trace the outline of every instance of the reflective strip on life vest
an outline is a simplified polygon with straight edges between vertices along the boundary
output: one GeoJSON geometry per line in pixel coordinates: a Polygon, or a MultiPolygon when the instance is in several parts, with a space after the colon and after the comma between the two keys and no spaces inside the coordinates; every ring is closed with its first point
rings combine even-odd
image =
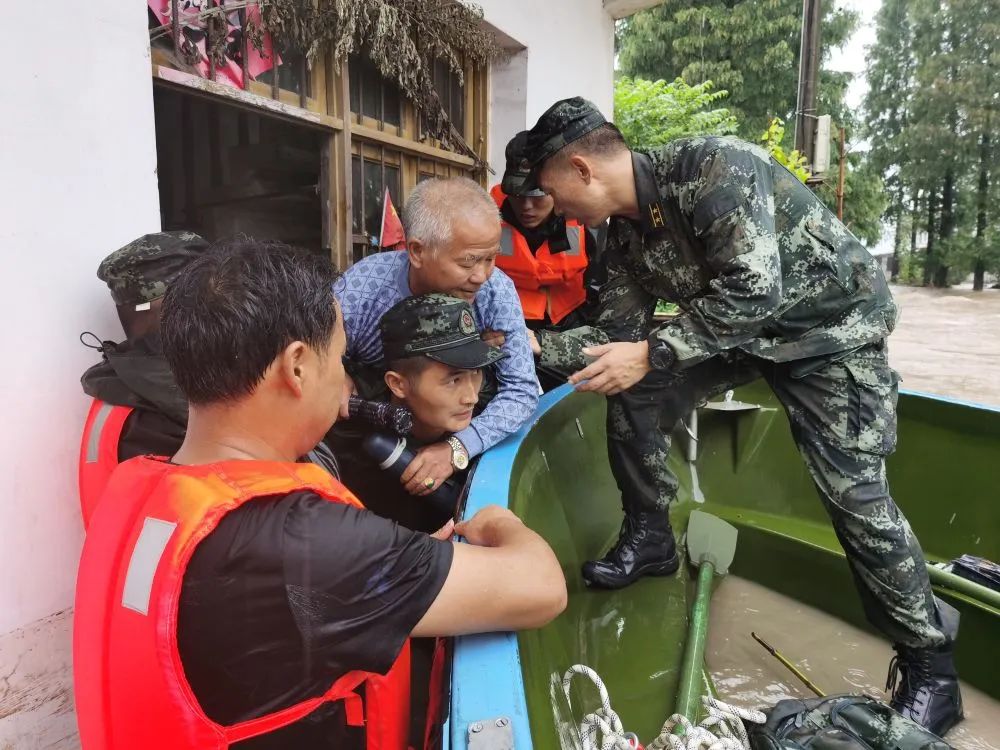
{"type": "Polygon", "coordinates": [[[581,235],[582,233],[579,227],[573,226],[567,227],[567,236],[569,247],[564,253],[568,256],[579,256],[582,250],[581,247],[581,235]]]}
{"type": "Polygon", "coordinates": [[[500,244],[500,255],[502,256],[513,257],[515,250],[514,243],[513,230],[511,226],[505,223],[502,226],[502,230],[500,244]]]}
{"type": "Polygon", "coordinates": [[[122,606],[148,616],[149,603],[155,574],[165,549],[178,524],[146,516],[140,533],[132,552],[125,579],[122,596],[122,606]]]}
{"type": "Polygon", "coordinates": [[[102,402],[99,408],[92,424],[87,438],[86,463],[96,463],[99,459],[99,451],[102,433],[106,422],[114,407],[111,403],[102,402]]]}

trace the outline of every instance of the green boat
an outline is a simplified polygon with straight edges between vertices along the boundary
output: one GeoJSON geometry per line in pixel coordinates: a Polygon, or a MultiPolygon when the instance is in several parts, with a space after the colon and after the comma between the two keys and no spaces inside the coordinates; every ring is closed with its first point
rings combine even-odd
{"type": "MultiPolygon", "coordinates": [[[[523,633],[474,636],[456,639],[446,744],[454,748],[504,746],[508,739],[518,750],[580,747],[580,714],[596,707],[596,691],[583,678],[574,683],[571,706],[562,693],[562,676],[571,665],[586,664],[602,677],[626,729],[645,741],[656,736],[675,706],[696,574],[684,565],[675,577],[643,579],[622,591],[586,590],[579,573],[583,561],[602,555],[616,537],[621,521],[618,493],[608,465],[605,442],[605,398],[562,388],[544,396],[533,422],[482,458],[469,487],[465,515],[509,497],[509,507],[551,544],[564,568],[570,594],[567,610],[548,627],[523,633]]],[[[845,622],[867,629],[844,556],[790,435],[785,414],[765,384],[759,382],[706,405],[677,429],[670,460],[682,486],[671,516],[681,536],[693,509],[708,512],[737,527],[740,536],[730,573],[822,611],[831,637],[827,656],[836,658],[836,631],[845,622]]],[[[909,518],[931,562],[945,562],[966,553],[994,560],[1000,559],[1000,511],[996,465],[1000,457],[1000,410],[913,393],[902,393],[899,404],[899,449],[887,462],[893,496],[909,518]]],[[[956,657],[963,682],[984,692],[988,701],[1000,701],[1000,676],[996,646],[1000,632],[1000,594],[932,566],[936,594],[959,609],[962,619],[956,657]]],[[[708,670],[703,669],[704,691],[714,691],[708,670]]],[[[995,747],[1000,736],[976,746],[995,747]]],[[[987,709],[1000,716],[997,703],[987,709]]]]}

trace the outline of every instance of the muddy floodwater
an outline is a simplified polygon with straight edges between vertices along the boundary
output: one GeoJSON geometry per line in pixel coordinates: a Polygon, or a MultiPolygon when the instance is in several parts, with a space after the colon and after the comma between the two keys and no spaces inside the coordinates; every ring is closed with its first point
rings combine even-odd
{"type": "MultiPolygon", "coordinates": [[[[798,666],[819,688],[828,693],[864,692],[887,700],[883,693],[888,665],[893,653],[888,643],[838,619],[747,580],[730,576],[721,581],[712,601],[706,660],[720,697],[737,705],[752,707],[765,706],[786,698],[810,698],[813,694],[780,663],[749,636],[752,630],[798,666]]],[[[948,743],[959,750],[1000,750],[1000,703],[963,682],[962,689],[966,719],[947,735],[948,743]]]]}
{"type": "Polygon", "coordinates": [[[902,388],[1000,407],[1000,290],[986,290],[977,293],[967,289],[936,290],[895,286],[893,293],[901,309],[901,318],[897,328],[889,339],[890,363],[903,376],[902,388]]]}

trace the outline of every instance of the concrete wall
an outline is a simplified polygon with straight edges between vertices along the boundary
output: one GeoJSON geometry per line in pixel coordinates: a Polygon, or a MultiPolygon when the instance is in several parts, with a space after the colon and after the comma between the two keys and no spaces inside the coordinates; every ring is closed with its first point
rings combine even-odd
{"type": "Polygon", "coordinates": [[[494,66],[491,104],[490,163],[500,179],[504,166],[504,150],[507,142],[517,131],[530,127],[549,106],[560,99],[579,95],[593,101],[609,119],[612,115],[612,100],[614,45],[613,37],[614,21],[604,9],[601,0],[533,0],[529,2],[512,2],[508,0],[479,0],[487,21],[509,39],[507,43],[521,48],[508,64],[494,66]]]}
{"type": "Polygon", "coordinates": [[[0,425],[0,531],[0,741],[0,748],[64,747],[74,733],[69,675],[69,615],[83,534],[76,488],[76,467],[80,432],[88,404],[79,387],[79,375],[100,356],[78,343],[77,336],[87,329],[109,339],[122,334],[106,289],[94,274],[103,256],[142,233],[159,230],[153,114],[145,6],[142,2],[89,3],[82,12],[65,12],[46,3],[6,3],[6,26],[22,31],[8,36],[7,60],[17,62],[0,81],[0,98],[4,103],[0,126],[0,216],[0,311],[4,326],[4,367],[0,369],[0,391],[4,396],[4,413],[0,425]]]}

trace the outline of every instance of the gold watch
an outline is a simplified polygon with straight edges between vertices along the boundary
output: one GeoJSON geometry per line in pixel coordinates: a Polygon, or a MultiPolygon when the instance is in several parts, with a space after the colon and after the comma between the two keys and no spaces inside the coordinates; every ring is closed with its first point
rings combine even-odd
{"type": "Polygon", "coordinates": [[[451,448],[452,452],[451,462],[454,468],[460,471],[466,469],[469,464],[469,456],[467,451],[461,442],[457,437],[453,436],[448,438],[447,442],[451,448]]]}

